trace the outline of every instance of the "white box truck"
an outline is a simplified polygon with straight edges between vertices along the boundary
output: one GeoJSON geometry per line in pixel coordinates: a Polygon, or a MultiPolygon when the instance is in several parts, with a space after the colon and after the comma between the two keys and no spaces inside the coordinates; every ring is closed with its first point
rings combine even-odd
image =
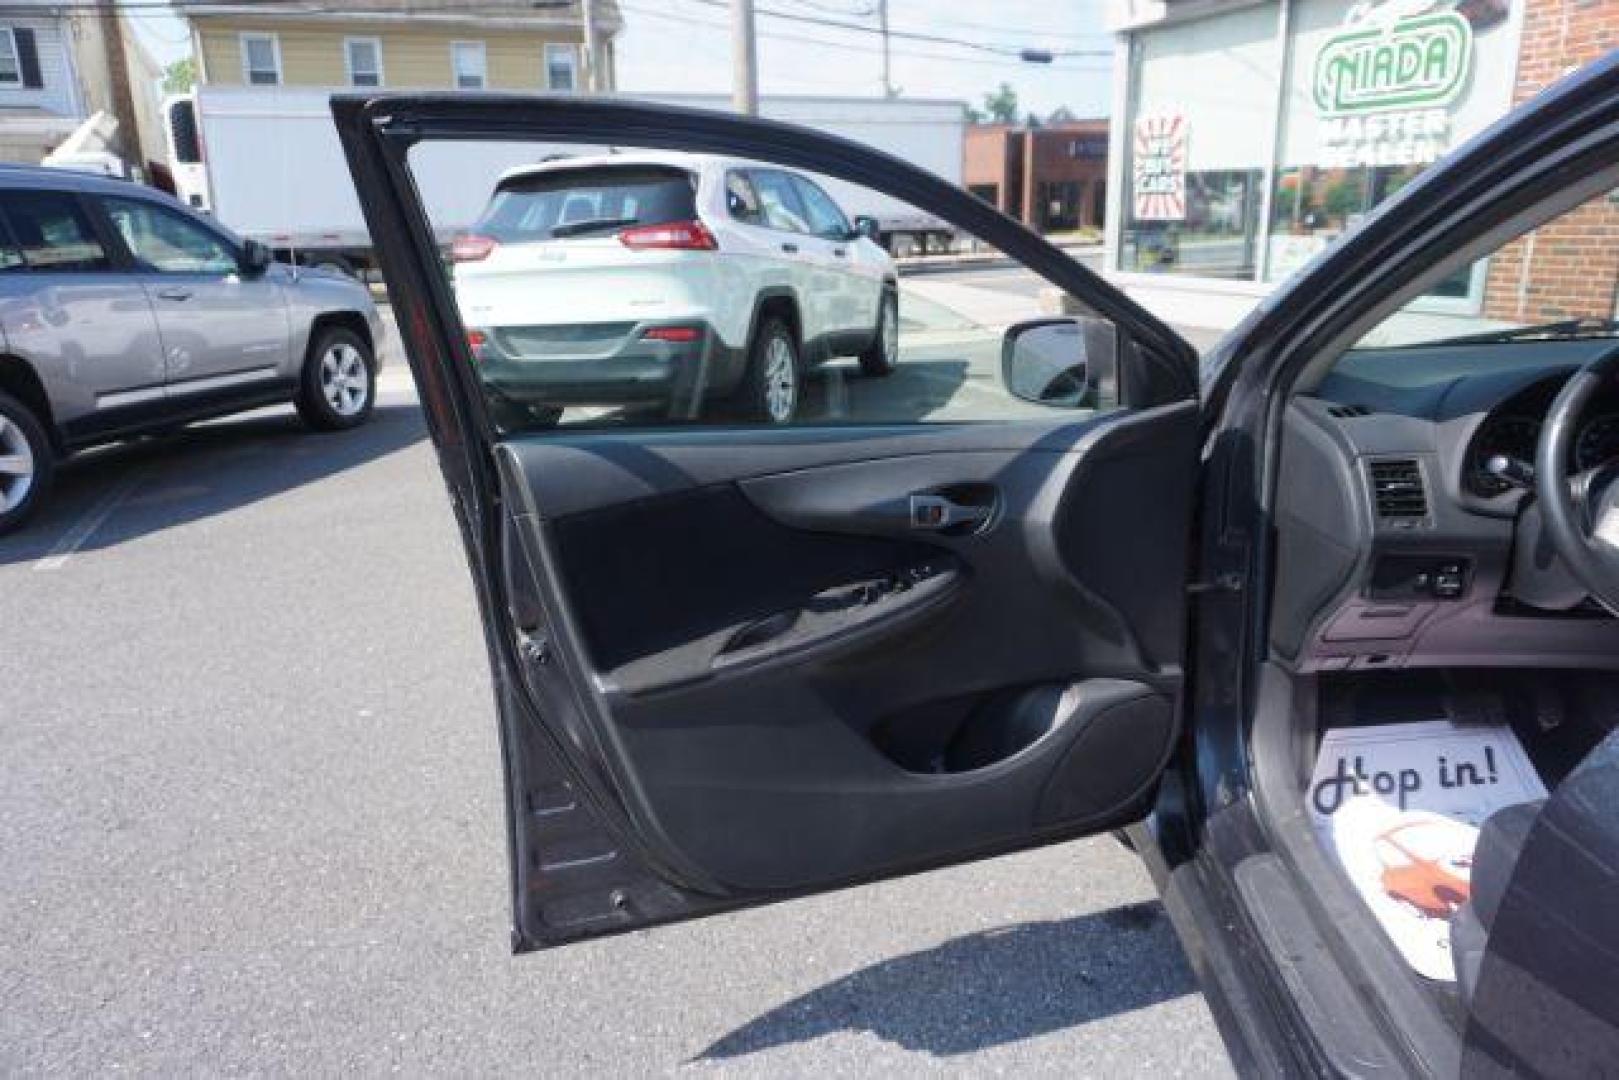
{"type": "MultiPolygon", "coordinates": [[[[374,269],[370,240],[329,111],[331,90],[271,87],[202,87],[164,103],[171,167],[179,197],[243,235],[268,244],[281,259],[364,274],[374,269]]],[[[960,184],[963,166],[964,110],[961,101],[823,97],[764,97],[761,115],[837,134],[886,150],[960,184]]],[[[486,204],[494,178],[505,169],[562,154],[589,152],[579,145],[503,143],[425,144],[413,152],[412,164],[429,217],[442,246],[475,221],[486,204]]],[[[825,184],[849,216],[866,215],[878,220],[884,244],[898,256],[949,250],[955,239],[952,227],[885,196],[828,177],[825,184]]],[[[721,94],[627,95],[659,103],[725,110],[730,100],[721,94]]]]}

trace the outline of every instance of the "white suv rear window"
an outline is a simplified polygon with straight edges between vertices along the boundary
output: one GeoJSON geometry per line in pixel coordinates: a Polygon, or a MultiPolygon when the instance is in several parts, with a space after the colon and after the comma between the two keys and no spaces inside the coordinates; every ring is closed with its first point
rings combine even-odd
{"type": "Polygon", "coordinates": [[[640,166],[568,170],[514,178],[501,183],[473,232],[507,243],[597,234],[634,226],[693,220],[696,216],[694,175],[682,169],[640,166]]]}

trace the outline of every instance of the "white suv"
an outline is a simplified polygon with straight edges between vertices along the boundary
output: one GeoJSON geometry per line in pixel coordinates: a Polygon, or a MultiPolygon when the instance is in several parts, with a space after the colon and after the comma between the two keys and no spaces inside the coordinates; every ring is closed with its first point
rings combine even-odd
{"type": "Polygon", "coordinates": [[[648,152],[562,159],[506,172],[479,222],[453,245],[455,291],[473,357],[480,364],[497,424],[526,427],[557,420],[566,406],[657,405],[677,417],[695,417],[705,402],[724,402],[745,418],[777,423],[792,422],[801,407],[805,366],[838,356],[857,356],[866,375],[891,374],[898,358],[898,296],[894,264],[871,237],[876,223],[858,218],[858,230],[824,191],[806,176],[752,162],[704,155],[648,152]]]}

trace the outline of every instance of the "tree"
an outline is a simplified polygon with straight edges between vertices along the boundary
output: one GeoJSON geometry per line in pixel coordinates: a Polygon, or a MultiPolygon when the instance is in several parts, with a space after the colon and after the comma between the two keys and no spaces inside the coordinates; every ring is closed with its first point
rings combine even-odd
{"type": "Polygon", "coordinates": [[[192,89],[196,81],[196,72],[194,58],[186,57],[170,63],[164,70],[163,79],[163,90],[167,93],[185,93],[192,89]]]}
{"type": "Polygon", "coordinates": [[[1060,106],[1049,114],[1046,120],[1047,124],[1054,124],[1074,121],[1078,118],[1073,111],[1067,105],[1060,106]]]}
{"type": "Polygon", "coordinates": [[[964,119],[967,124],[982,124],[986,118],[983,111],[970,104],[964,105],[964,119]]]}
{"type": "Polygon", "coordinates": [[[1015,91],[1007,82],[1002,82],[995,92],[985,94],[983,100],[983,108],[990,122],[1009,124],[1016,123],[1018,115],[1018,99],[1015,91]]]}

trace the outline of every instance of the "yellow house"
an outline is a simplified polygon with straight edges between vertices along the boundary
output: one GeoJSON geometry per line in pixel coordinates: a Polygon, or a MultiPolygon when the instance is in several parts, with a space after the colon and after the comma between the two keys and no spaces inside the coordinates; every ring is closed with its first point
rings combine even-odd
{"type": "Polygon", "coordinates": [[[613,41],[623,24],[615,0],[542,0],[522,5],[456,0],[358,0],[341,9],[300,9],[297,4],[176,4],[189,23],[198,84],[347,88],[451,89],[609,91],[615,86],[613,41]],[[583,8],[592,9],[598,70],[589,70],[583,8]]]}

